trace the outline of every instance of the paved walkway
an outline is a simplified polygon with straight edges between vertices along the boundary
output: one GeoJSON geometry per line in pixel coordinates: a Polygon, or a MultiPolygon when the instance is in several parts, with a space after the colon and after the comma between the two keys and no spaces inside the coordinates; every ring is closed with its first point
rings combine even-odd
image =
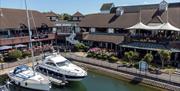
{"type": "Polygon", "coordinates": [[[180,87],[180,75],[175,74],[171,74],[171,75],[163,73],[159,75],[150,73],[148,72],[144,72],[137,70],[139,69],[132,68],[122,67],[118,66],[121,64],[112,63],[106,62],[108,61],[103,61],[95,59],[89,58],[78,56],[72,53],[60,53],[64,56],[70,59],[71,59],[81,62],[95,65],[111,69],[126,73],[141,77],[142,77],[155,80],[155,81],[159,81],[172,84],[180,87]]]}
{"type": "MultiPolygon", "coordinates": [[[[0,63],[0,75],[6,74],[10,71],[12,70],[17,66],[25,64],[25,65],[32,66],[32,59],[30,58],[25,58],[27,59],[23,59],[15,62],[9,63],[0,63]]],[[[43,56],[36,56],[35,59],[36,60],[35,65],[36,63],[36,62],[40,60],[42,57],[43,56]]]]}

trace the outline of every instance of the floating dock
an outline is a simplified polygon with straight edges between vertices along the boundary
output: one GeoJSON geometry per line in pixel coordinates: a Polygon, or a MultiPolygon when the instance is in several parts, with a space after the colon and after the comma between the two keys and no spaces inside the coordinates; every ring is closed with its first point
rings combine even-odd
{"type": "Polygon", "coordinates": [[[64,86],[64,85],[69,82],[61,80],[51,77],[49,77],[49,79],[51,82],[52,83],[56,85],[64,86]]]}

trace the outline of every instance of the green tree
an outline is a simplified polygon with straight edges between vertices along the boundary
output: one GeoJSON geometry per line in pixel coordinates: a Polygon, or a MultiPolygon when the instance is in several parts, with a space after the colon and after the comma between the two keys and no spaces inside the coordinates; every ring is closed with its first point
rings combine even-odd
{"type": "Polygon", "coordinates": [[[169,64],[167,65],[169,65],[171,57],[171,52],[166,50],[161,50],[157,53],[159,53],[162,64],[161,62],[162,66],[163,69],[164,67],[165,62],[169,64]]]}
{"type": "Polygon", "coordinates": [[[124,56],[126,60],[131,62],[131,64],[134,64],[134,62],[137,58],[138,60],[139,54],[139,53],[132,51],[128,51],[130,52],[126,52],[125,51],[124,56]]]}
{"type": "Polygon", "coordinates": [[[154,58],[152,54],[150,53],[148,53],[144,56],[143,60],[147,62],[149,65],[153,60],[154,58]]]}
{"type": "Polygon", "coordinates": [[[17,59],[22,57],[22,52],[19,50],[14,50],[10,52],[9,51],[8,56],[9,58],[17,60],[17,59]]]}
{"type": "Polygon", "coordinates": [[[71,20],[71,15],[66,13],[65,13],[61,15],[61,18],[64,20],[71,20]]]}

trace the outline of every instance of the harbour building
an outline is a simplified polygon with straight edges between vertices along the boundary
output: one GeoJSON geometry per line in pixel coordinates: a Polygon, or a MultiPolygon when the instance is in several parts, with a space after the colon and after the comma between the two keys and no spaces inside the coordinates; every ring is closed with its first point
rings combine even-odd
{"type": "Polygon", "coordinates": [[[114,52],[118,53],[119,57],[123,56],[125,51],[130,51],[130,50],[139,52],[142,56],[148,52],[151,52],[156,60],[160,59],[158,55],[158,51],[163,49],[172,52],[171,62],[176,66],[180,66],[180,16],[180,4],[179,2],[173,3],[168,3],[164,0],[158,4],[141,5],[127,6],[116,6],[112,3],[107,3],[103,4],[101,8],[99,13],[89,14],[84,16],[84,17],[79,24],[80,30],[83,35],[82,39],[85,44],[90,46],[91,47],[96,47],[107,48],[114,52]]]}
{"type": "MultiPolygon", "coordinates": [[[[28,48],[30,40],[29,37],[28,27],[27,23],[26,10],[19,9],[1,8],[0,11],[0,49],[1,53],[3,51],[9,50],[13,48],[28,48]]],[[[34,50],[42,50],[42,48],[46,50],[48,50],[53,43],[55,38],[56,34],[57,33],[53,32],[53,23],[50,22],[43,14],[38,11],[33,10],[29,10],[30,22],[32,34],[32,41],[34,46],[34,50]]]]}

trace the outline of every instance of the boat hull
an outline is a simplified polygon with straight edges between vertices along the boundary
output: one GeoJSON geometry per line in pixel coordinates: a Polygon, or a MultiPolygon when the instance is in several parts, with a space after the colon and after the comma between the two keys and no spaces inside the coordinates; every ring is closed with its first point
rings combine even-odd
{"type": "Polygon", "coordinates": [[[41,65],[39,65],[34,68],[36,68],[36,72],[37,70],[40,74],[41,73],[46,76],[54,77],[54,78],[62,80],[71,81],[79,81],[83,80],[86,76],[79,76],[67,75],[62,73],[58,71],[51,70],[50,68],[45,67],[41,65]],[[57,77],[59,77],[59,78],[55,78],[57,77]],[[47,73],[48,70],[48,75],[47,73]]]}
{"type": "Polygon", "coordinates": [[[49,91],[51,87],[50,84],[45,84],[42,82],[43,83],[39,82],[34,82],[27,80],[20,80],[9,75],[8,75],[11,81],[16,85],[20,86],[24,88],[36,90],[43,91],[49,91]]]}

